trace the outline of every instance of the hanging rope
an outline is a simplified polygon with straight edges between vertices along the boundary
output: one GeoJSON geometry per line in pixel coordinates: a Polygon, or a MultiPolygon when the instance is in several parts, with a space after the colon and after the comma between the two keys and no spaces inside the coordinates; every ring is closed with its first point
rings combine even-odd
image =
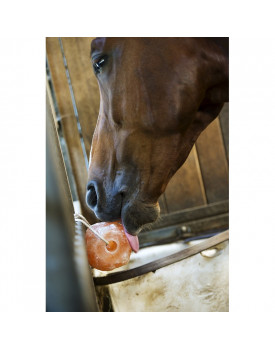
{"type": "Polygon", "coordinates": [[[109,242],[95,231],[85,217],[78,213],[75,213],[74,216],[75,221],[81,222],[83,224],[90,230],[100,239],[106,243],[107,246],[109,243],[109,242]]]}

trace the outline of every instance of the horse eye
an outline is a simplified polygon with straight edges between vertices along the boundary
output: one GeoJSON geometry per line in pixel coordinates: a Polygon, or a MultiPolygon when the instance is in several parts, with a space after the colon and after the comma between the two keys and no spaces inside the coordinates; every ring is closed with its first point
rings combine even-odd
{"type": "Polygon", "coordinates": [[[101,69],[105,63],[106,62],[106,58],[103,57],[101,58],[95,62],[93,63],[93,67],[96,74],[100,73],[101,69]]]}

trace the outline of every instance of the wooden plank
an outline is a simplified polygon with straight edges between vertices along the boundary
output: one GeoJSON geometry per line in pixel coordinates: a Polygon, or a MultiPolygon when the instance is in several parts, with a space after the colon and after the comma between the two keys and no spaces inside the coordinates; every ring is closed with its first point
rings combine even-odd
{"type": "Polygon", "coordinates": [[[184,223],[201,219],[208,217],[215,216],[223,214],[228,213],[229,209],[229,200],[219,202],[210,204],[194,208],[190,208],[186,209],[176,212],[165,215],[162,215],[160,220],[155,223],[152,227],[152,230],[156,230],[165,227],[173,225],[184,224],[184,223]]]}
{"type": "Polygon", "coordinates": [[[188,235],[192,237],[199,234],[210,231],[214,231],[220,229],[225,229],[229,227],[229,215],[230,214],[227,213],[212,217],[210,217],[185,223],[184,227],[186,227],[188,231],[188,235]]]}
{"type": "Polygon", "coordinates": [[[205,188],[205,191],[208,203],[211,203],[228,199],[228,189],[229,185],[228,174],[228,166],[220,125],[218,117],[201,134],[196,142],[196,144],[201,171],[205,188]]]}
{"type": "Polygon", "coordinates": [[[187,238],[199,236],[206,233],[212,233],[215,231],[225,229],[229,227],[229,216],[227,212],[223,214],[192,221],[181,224],[170,226],[147,232],[141,232],[139,235],[139,240],[140,248],[152,246],[162,244],[166,244],[183,240],[187,238]]]}
{"type": "Polygon", "coordinates": [[[223,108],[221,112],[220,113],[219,120],[220,118],[220,123],[223,139],[226,152],[227,156],[227,162],[229,159],[229,103],[225,103],[223,108]]]}
{"type": "Polygon", "coordinates": [[[203,185],[197,156],[196,147],[194,146],[185,163],[177,172],[170,181],[165,192],[166,199],[167,203],[168,212],[170,213],[176,211],[187,208],[199,206],[203,205],[207,203],[203,185]]]}
{"type": "Polygon", "coordinates": [[[78,197],[81,204],[81,208],[84,216],[92,223],[96,222],[95,217],[87,206],[85,201],[86,191],[87,171],[84,156],[83,154],[77,126],[77,122],[75,116],[64,66],[58,38],[46,38],[46,49],[50,72],[60,114],[61,118],[61,123],[64,137],[67,143],[69,156],[76,184],[78,197]]]}
{"type": "Polygon", "coordinates": [[[93,133],[96,125],[99,109],[100,100],[98,84],[92,68],[90,57],[90,50],[92,38],[84,37],[86,38],[61,38],[65,55],[70,76],[77,109],[82,131],[87,157],[89,157],[93,133]]]}

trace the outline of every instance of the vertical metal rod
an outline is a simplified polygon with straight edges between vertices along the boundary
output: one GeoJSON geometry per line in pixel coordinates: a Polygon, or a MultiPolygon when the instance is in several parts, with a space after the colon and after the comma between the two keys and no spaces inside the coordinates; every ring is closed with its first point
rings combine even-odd
{"type": "Polygon", "coordinates": [[[75,98],[72,85],[68,67],[66,58],[63,46],[62,39],[60,38],[58,38],[62,54],[63,60],[64,65],[66,73],[68,83],[74,111],[75,116],[77,121],[77,125],[79,133],[82,149],[84,157],[87,170],[88,170],[89,165],[88,158],[86,152],[81,125],[78,112],[75,98]]]}

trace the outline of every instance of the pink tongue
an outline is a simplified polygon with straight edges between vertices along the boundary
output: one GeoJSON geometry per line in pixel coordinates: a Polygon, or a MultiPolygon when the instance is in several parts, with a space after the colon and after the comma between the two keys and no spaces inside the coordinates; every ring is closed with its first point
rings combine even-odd
{"type": "Polygon", "coordinates": [[[128,233],[124,227],[124,231],[130,245],[133,251],[137,253],[139,249],[139,241],[137,236],[134,236],[128,233]]]}

